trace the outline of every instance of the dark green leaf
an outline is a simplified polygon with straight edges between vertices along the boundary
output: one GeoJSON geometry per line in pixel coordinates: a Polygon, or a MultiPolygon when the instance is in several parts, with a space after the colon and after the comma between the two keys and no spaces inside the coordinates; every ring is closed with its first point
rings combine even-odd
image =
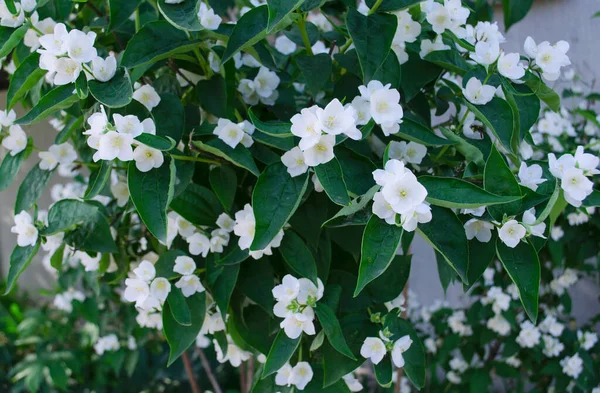
{"type": "Polygon", "coordinates": [[[234,109],[228,107],[228,94],[226,81],[221,75],[216,74],[210,78],[211,79],[199,81],[196,87],[198,102],[205,110],[214,115],[220,117],[228,117],[229,112],[234,109]]]}
{"type": "Polygon", "coordinates": [[[295,57],[297,65],[305,79],[308,90],[314,98],[320,91],[321,91],[327,81],[329,80],[333,64],[330,55],[326,53],[323,53],[312,56],[303,55],[295,57]]]}
{"type": "MultiPolygon", "coordinates": [[[[421,0],[383,0],[377,10],[379,12],[391,11],[395,11],[405,9],[417,3],[421,3],[421,0]]],[[[367,0],[366,3],[370,9],[378,0],[367,0]]]]}
{"type": "Polygon", "coordinates": [[[203,151],[226,160],[237,166],[247,170],[256,176],[260,176],[260,172],[258,169],[250,152],[243,145],[238,144],[234,150],[219,139],[213,139],[205,143],[200,141],[194,141],[193,144],[199,149],[203,151]]]}
{"type": "Polygon", "coordinates": [[[267,1],[269,13],[268,18],[268,32],[270,32],[281,20],[300,6],[305,0],[269,0],[267,1]]]}
{"type": "Polygon", "coordinates": [[[323,188],[331,200],[335,203],[342,206],[348,206],[350,203],[350,198],[344,180],[342,171],[338,160],[335,158],[325,164],[321,164],[314,168],[316,174],[323,188]]]}
{"type": "Polygon", "coordinates": [[[100,166],[92,171],[90,175],[89,180],[88,186],[84,195],[84,199],[91,199],[98,195],[104,188],[107,182],[110,177],[112,168],[112,161],[102,160],[100,162],[100,166]]]}
{"type": "Polygon", "coordinates": [[[504,19],[504,23],[506,31],[508,31],[512,25],[518,22],[524,18],[531,8],[533,4],[533,0],[502,0],[504,19]]]}
{"type": "Polygon", "coordinates": [[[40,100],[26,115],[15,121],[16,124],[26,125],[34,123],[47,118],[52,113],[62,109],[67,109],[77,101],[78,101],[78,97],[75,93],[75,88],[74,84],[69,84],[67,85],[59,86],[55,88],[42,97],[40,100]]]}
{"type": "Polygon", "coordinates": [[[299,236],[293,230],[287,230],[283,238],[279,249],[285,261],[294,272],[303,277],[307,278],[317,285],[317,268],[315,260],[309,248],[299,236]]]}
{"type": "Polygon", "coordinates": [[[486,125],[500,141],[505,149],[514,153],[511,142],[513,133],[513,114],[510,105],[504,100],[495,96],[490,102],[485,105],[473,105],[465,100],[466,104],[472,112],[476,115],[478,119],[486,125]]]}
{"type": "Polygon", "coordinates": [[[177,197],[171,202],[170,207],[176,212],[188,221],[195,225],[202,226],[214,226],[217,219],[222,210],[219,200],[211,190],[205,187],[192,183],[177,197]]]}
{"type": "Polygon", "coordinates": [[[0,27],[0,58],[4,58],[21,42],[29,28],[28,22],[22,26],[16,29],[7,27],[0,27]]]}
{"type": "Polygon", "coordinates": [[[307,187],[308,179],[308,175],[306,174],[292,178],[287,172],[287,168],[280,161],[267,167],[259,177],[252,195],[252,205],[256,221],[255,234],[250,250],[262,250],[269,244],[294,213],[298,207],[307,187]]]}
{"type": "Polygon", "coordinates": [[[10,267],[8,273],[6,284],[6,290],[4,295],[8,294],[14,287],[19,277],[28,266],[40,247],[40,242],[38,238],[38,242],[32,246],[22,247],[16,246],[10,256],[10,267]]]}
{"type": "Polygon", "coordinates": [[[109,30],[113,30],[128,21],[130,17],[135,11],[142,1],[143,0],[109,0],[108,2],[110,19],[109,26],[109,30]]]}
{"type": "Polygon", "coordinates": [[[15,204],[15,214],[28,210],[38,201],[55,171],[42,170],[37,163],[25,177],[19,188],[15,204]]]}
{"type": "MultiPolygon", "coordinates": [[[[517,180],[511,170],[506,163],[504,159],[494,145],[493,145],[484,170],[484,189],[497,195],[508,196],[520,195],[521,191],[517,180]]],[[[511,216],[516,214],[520,211],[521,201],[519,200],[500,206],[492,206],[487,209],[494,219],[501,221],[504,214],[511,216]]]]}
{"type": "Polygon", "coordinates": [[[7,189],[12,183],[15,179],[21,166],[25,159],[30,155],[33,148],[33,140],[30,136],[28,139],[27,147],[22,151],[14,156],[9,153],[7,153],[5,157],[0,166],[0,191],[7,189]]]}
{"type": "Polygon", "coordinates": [[[380,385],[385,387],[390,385],[392,382],[393,371],[391,358],[391,354],[386,354],[382,360],[376,365],[374,365],[374,370],[376,379],[379,384],[380,385]]]}
{"type": "Polygon", "coordinates": [[[164,137],[147,133],[143,133],[135,138],[136,141],[153,148],[159,150],[164,151],[168,151],[172,150],[175,146],[175,140],[169,137],[164,137]]]}
{"type": "MultiPolygon", "coordinates": [[[[412,255],[396,255],[385,272],[368,284],[365,289],[373,300],[378,303],[382,303],[394,300],[401,294],[409,278],[411,266],[412,255]]],[[[403,239],[407,237],[408,232],[403,235],[403,239]]]]}
{"type": "Polygon", "coordinates": [[[223,316],[224,321],[225,317],[228,312],[230,299],[236,284],[240,268],[240,264],[235,264],[233,265],[226,265],[221,267],[222,271],[212,286],[212,294],[223,316]]]}
{"type": "Polygon", "coordinates": [[[560,103],[560,97],[554,90],[550,88],[537,76],[528,71],[523,79],[526,85],[536,94],[538,98],[546,103],[552,110],[556,112],[560,111],[561,104],[560,103]]]}
{"type": "Polygon", "coordinates": [[[170,22],[177,27],[185,30],[194,31],[199,31],[205,28],[200,24],[200,20],[198,16],[198,12],[200,5],[204,0],[187,0],[178,4],[168,4],[166,0],[158,0],[158,7],[162,15],[170,22]]]}
{"type": "Polygon", "coordinates": [[[225,166],[219,166],[214,168],[210,171],[209,178],[210,184],[217,197],[226,211],[231,211],[235,197],[237,188],[237,177],[235,172],[232,168],[225,166]]]}
{"type": "Polygon", "coordinates": [[[351,359],[356,360],[344,337],[340,324],[334,312],[326,304],[322,303],[318,305],[315,311],[319,321],[323,328],[329,342],[337,351],[351,359]]]}
{"type": "Polygon", "coordinates": [[[441,51],[435,51],[425,56],[425,60],[433,63],[452,72],[456,73],[460,75],[465,75],[472,67],[460,54],[457,50],[443,50],[441,51]]]}
{"type": "Polygon", "coordinates": [[[248,114],[251,121],[256,128],[263,133],[275,137],[284,138],[294,136],[291,132],[291,123],[287,122],[271,121],[273,122],[264,122],[259,119],[254,113],[252,109],[249,109],[248,114]]]}
{"type": "Polygon", "coordinates": [[[424,346],[410,322],[407,321],[392,313],[387,315],[384,325],[393,335],[393,340],[397,340],[406,335],[409,335],[413,342],[409,349],[402,354],[405,361],[404,371],[413,384],[420,390],[425,385],[426,361],[424,346]]]}
{"type": "Polygon", "coordinates": [[[11,78],[7,94],[7,103],[6,107],[9,111],[12,108],[43,78],[47,71],[43,70],[39,68],[39,53],[34,52],[27,57],[17,68],[11,78]]]}
{"type": "Polygon", "coordinates": [[[394,135],[400,136],[404,139],[429,146],[452,145],[456,143],[456,142],[447,139],[441,138],[434,134],[433,131],[424,125],[410,118],[405,116],[403,122],[400,126],[400,131],[394,135]]]}
{"type": "Polygon", "coordinates": [[[152,113],[156,126],[156,136],[169,137],[178,142],[181,140],[183,133],[185,122],[185,110],[178,96],[170,93],[165,93],[160,95],[161,99],[159,105],[153,108],[152,113]]]}
{"type": "Polygon", "coordinates": [[[191,326],[192,322],[192,316],[185,297],[180,289],[173,286],[167,297],[166,301],[169,305],[172,316],[175,321],[181,325],[186,326],[191,326]]]}
{"type": "Polygon", "coordinates": [[[295,339],[290,339],[285,333],[283,329],[279,331],[272,345],[267,358],[262,375],[262,379],[276,372],[288,362],[298,347],[300,343],[302,335],[295,339]]]}
{"type": "Polygon", "coordinates": [[[193,344],[202,327],[204,321],[206,304],[206,292],[197,293],[185,299],[189,310],[194,310],[191,314],[191,326],[184,326],[180,324],[174,319],[168,302],[165,303],[162,314],[163,320],[163,325],[164,333],[170,347],[170,352],[167,366],[169,366],[193,344]]]}
{"type": "Polygon", "coordinates": [[[130,78],[127,72],[124,68],[120,67],[117,70],[113,78],[106,82],[102,82],[97,80],[90,80],[88,83],[89,90],[93,97],[101,103],[109,107],[114,108],[126,106],[131,102],[133,95],[133,90],[130,78]]]}

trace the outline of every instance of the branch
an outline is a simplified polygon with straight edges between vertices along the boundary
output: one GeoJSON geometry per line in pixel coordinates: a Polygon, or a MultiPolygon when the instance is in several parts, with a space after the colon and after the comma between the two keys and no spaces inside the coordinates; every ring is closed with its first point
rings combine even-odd
{"type": "Polygon", "coordinates": [[[210,366],[210,364],[206,356],[201,348],[195,348],[199,356],[204,370],[215,393],[223,393],[223,392],[210,366]]]}
{"type": "Polygon", "coordinates": [[[188,378],[192,393],[201,393],[195,377],[193,369],[189,355],[187,351],[182,353],[182,358],[184,365],[185,370],[188,378]]]}

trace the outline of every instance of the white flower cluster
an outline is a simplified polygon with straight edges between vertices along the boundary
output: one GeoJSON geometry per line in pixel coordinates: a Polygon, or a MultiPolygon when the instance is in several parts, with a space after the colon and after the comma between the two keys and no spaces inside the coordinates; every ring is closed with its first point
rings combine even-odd
{"type": "Polygon", "coordinates": [[[312,379],[314,374],[309,362],[298,362],[293,368],[288,362],[277,372],[275,380],[276,385],[289,387],[292,386],[301,391],[308,385],[312,379]]]}
{"type": "Polygon", "coordinates": [[[22,247],[32,246],[36,244],[38,239],[38,230],[34,224],[33,219],[30,214],[25,211],[21,211],[19,214],[15,215],[14,220],[15,225],[11,228],[11,232],[17,234],[17,246],[22,247]]]}
{"type": "Polygon", "coordinates": [[[57,85],[64,85],[75,82],[83,70],[88,78],[94,78],[102,82],[107,82],[115,75],[117,66],[116,59],[112,54],[105,59],[98,56],[94,44],[96,37],[96,33],[92,32],[85,33],[75,28],[69,32],[63,23],[59,23],[54,26],[53,33],[44,35],[39,38],[39,43],[43,49],[37,50],[41,54],[39,64],[40,68],[47,71],[46,80],[57,85]],[[91,64],[91,68],[87,67],[91,64]]]}
{"type": "Polygon", "coordinates": [[[469,368],[469,364],[460,356],[455,356],[449,361],[449,365],[451,369],[447,374],[446,377],[451,384],[460,384],[462,381],[461,375],[469,368]]]}
{"type": "Polygon", "coordinates": [[[266,105],[274,105],[279,95],[277,89],[280,83],[280,77],[274,72],[265,67],[261,66],[257,74],[253,80],[247,79],[240,80],[237,90],[240,92],[245,103],[249,105],[255,105],[260,102],[266,105]]]}
{"type": "Polygon", "coordinates": [[[522,347],[525,348],[532,348],[540,343],[541,333],[539,329],[532,323],[528,320],[523,322],[520,326],[521,330],[515,341],[522,347]]]}
{"type": "Polygon", "coordinates": [[[392,42],[392,49],[397,56],[400,64],[404,64],[408,61],[409,57],[406,51],[406,43],[413,43],[421,33],[422,27],[417,21],[413,20],[411,15],[406,9],[401,11],[397,11],[393,13],[397,18],[398,25],[392,42]]]}
{"type": "Polygon", "coordinates": [[[200,231],[190,222],[173,211],[168,213],[167,217],[168,221],[167,226],[167,239],[166,246],[170,248],[175,237],[179,234],[189,244],[189,251],[191,255],[201,255],[205,258],[209,252],[216,253],[222,253],[225,247],[229,244],[230,238],[230,234],[233,230],[234,222],[226,213],[222,213],[217,219],[216,224],[217,228],[210,233],[210,237],[204,232],[208,227],[201,227],[200,231]]]}
{"type": "Polygon", "coordinates": [[[158,106],[161,100],[160,95],[156,91],[151,85],[141,85],[137,82],[134,84],[135,90],[132,98],[144,105],[148,110],[148,111],[152,111],[156,106],[158,106]]]}
{"type": "MultiPolygon", "coordinates": [[[[578,226],[584,224],[588,222],[590,218],[590,216],[594,214],[596,210],[595,207],[587,207],[585,208],[581,208],[576,212],[572,212],[567,215],[567,219],[570,226],[578,226]]],[[[562,234],[564,235],[564,231],[562,234]]]]}
{"type": "Polygon", "coordinates": [[[217,137],[230,147],[235,149],[236,146],[241,143],[244,147],[248,148],[252,146],[254,142],[252,136],[255,130],[255,126],[246,120],[237,124],[227,119],[220,118],[213,132],[217,137]]]}
{"type": "MultiPolygon", "coordinates": [[[[385,136],[397,133],[399,131],[403,116],[403,109],[400,103],[400,95],[397,89],[391,88],[391,84],[383,85],[380,81],[372,80],[365,86],[359,86],[359,91],[362,95],[354,98],[351,105],[355,110],[357,114],[356,125],[363,125],[368,123],[370,119],[380,126],[385,136]]],[[[347,134],[350,138],[355,139],[350,134],[347,134]]],[[[358,138],[361,135],[355,134],[358,138]]],[[[356,132],[352,131],[353,135],[356,132]]]]}
{"type": "Polygon", "coordinates": [[[227,340],[228,342],[226,352],[224,353],[222,348],[220,348],[217,339],[213,340],[214,345],[216,353],[217,362],[222,363],[228,362],[234,367],[240,367],[241,363],[249,359],[252,355],[252,353],[243,350],[233,342],[232,338],[227,334],[227,340]]]}
{"type": "Polygon", "coordinates": [[[71,144],[67,142],[57,145],[53,145],[49,147],[48,151],[43,151],[38,153],[40,160],[39,167],[44,170],[53,170],[60,164],[61,167],[70,168],[73,163],[77,158],[77,153],[71,144]]]}
{"type": "Polygon", "coordinates": [[[156,129],[154,121],[150,118],[140,121],[138,117],[131,115],[124,116],[117,113],[113,114],[114,125],[110,123],[103,107],[100,112],[95,113],[86,120],[90,128],[82,134],[88,135],[87,142],[88,146],[97,151],[93,157],[93,161],[118,159],[124,162],[134,160],[139,171],[147,172],[154,168],[159,168],[164,162],[163,153],[134,139],[144,133],[155,135],[156,129]]]}
{"type": "Polygon", "coordinates": [[[76,290],[72,288],[70,288],[66,291],[58,294],[54,297],[53,302],[54,307],[65,312],[70,313],[73,311],[73,307],[72,302],[75,300],[81,302],[85,301],[85,295],[80,291],[76,290]]]}
{"type": "Polygon", "coordinates": [[[508,310],[510,306],[511,297],[503,292],[500,287],[493,286],[488,291],[485,297],[480,300],[483,305],[492,304],[492,309],[494,313],[494,317],[488,320],[486,327],[502,336],[506,336],[511,332],[510,323],[502,316],[502,312],[508,310]]]}
{"type": "Polygon", "coordinates": [[[415,142],[395,141],[391,141],[388,146],[387,150],[389,159],[394,159],[408,163],[416,165],[420,164],[427,153],[427,149],[425,146],[415,142]]]}
{"type": "Polygon", "coordinates": [[[587,178],[600,173],[597,168],[600,163],[600,157],[584,152],[584,146],[578,146],[575,155],[569,154],[563,154],[558,160],[552,152],[548,154],[549,167],[552,175],[561,180],[561,187],[564,192],[565,200],[574,207],[580,207],[584,199],[593,192],[593,182],[587,178]]]}
{"type": "Polygon", "coordinates": [[[543,170],[540,165],[536,164],[529,166],[524,162],[522,162],[518,173],[519,180],[519,184],[532,190],[536,191],[540,183],[544,183],[547,179],[543,178],[543,170]]]}
{"type": "Polygon", "coordinates": [[[578,329],[577,334],[578,341],[582,348],[587,351],[591,350],[598,342],[598,334],[593,332],[584,332],[578,329]]]}
{"type": "Polygon", "coordinates": [[[583,361],[577,352],[575,355],[566,357],[561,360],[560,363],[563,373],[575,379],[577,379],[583,370],[583,361]]]}
{"type": "Polygon", "coordinates": [[[313,308],[322,297],[324,292],[324,286],[320,279],[318,279],[318,287],[311,281],[305,278],[298,279],[288,274],[284,276],[281,283],[273,288],[272,293],[277,302],[274,306],[273,310],[275,315],[284,319],[280,324],[280,326],[288,337],[294,339],[298,338],[303,332],[309,335],[315,335],[315,327],[313,322],[315,318],[315,314],[313,308]]]}
{"type": "Polygon", "coordinates": [[[403,355],[411,346],[413,342],[409,335],[402,336],[402,337],[395,341],[390,341],[391,334],[387,331],[380,331],[379,337],[367,337],[364,341],[360,351],[361,356],[370,360],[375,365],[379,364],[388,351],[391,353],[392,360],[395,367],[400,368],[404,367],[405,363],[403,355]]]}
{"type": "Polygon", "coordinates": [[[135,302],[135,306],[145,311],[162,310],[162,306],[168,295],[171,290],[171,285],[167,279],[163,277],[156,277],[156,270],[153,264],[146,260],[144,260],[133,270],[134,276],[125,280],[126,288],[123,295],[124,299],[130,302],[135,302]]]}
{"type": "Polygon", "coordinates": [[[571,63],[566,53],[569,51],[570,46],[567,42],[562,40],[553,45],[551,45],[547,40],[537,45],[531,37],[527,37],[524,47],[526,53],[530,59],[530,66],[537,66],[541,71],[544,78],[550,81],[556,81],[560,76],[561,68],[570,65],[571,63]]]}
{"type": "Polygon", "coordinates": [[[5,3],[4,0],[0,0],[0,26],[15,28],[21,26],[25,21],[25,12],[30,13],[36,8],[37,4],[37,0],[21,0],[18,2],[15,1],[14,4],[16,11],[15,15],[11,13],[5,3]]]}
{"type": "Polygon", "coordinates": [[[427,191],[424,186],[419,183],[415,175],[405,166],[403,162],[395,159],[390,159],[385,165],[383,170],[378,169],[373,172],[373,176],[377,184],[383,188],[374,195],[372,209],[374,214],[391,225],[395,225],[397,220],[397,216],[400,215],[399,223],[406,231],[414,231],[419,223],[426,223],[432,220],[431,210],[425,199],[427,196],[427,191]]]}
{"type": "Polygon", "coordinates": [[[115,334],[110,334],[106,336],[99,337],[97,341],[94,345],[94,349],[97,355],[102,356],[105,352],[110,351],[118,351],[121,347],[118,338],[115,334]]]}
{"type": "Polygon", "coordinates": [[[180,289],[185,297],[190,297],[196,293],[200,293],[206,291],[200,280],[194,273],[196,269],[196,264],[194,260],[187,256],[180,256],[175,259],[173,271],[183,276],[175,283],[176,287],[180,289]]]}
{"type": "Polygon", "coordinates": [[[208,7],[206,3],[201,2],[198,11],[197,15],[201,25],[208,30],[218,30],[219,26],[222,21],[221,17],[215,13],[213,9],[208,7]]]}
{"type": "Polygon", "coordinates": [[[562,296],[566,290],[575,284],[578,280],[577,273],[574,269],[567,268],[562,275],[552,280],[549,285],[551,291],[557,295],[562,296]]]}
{"type": "Polygon", "coordinates": [[[4,111],[0,110],[0,132],[3,129],[8,129],[8,134],[2,138],[2,146],[8,150],[11,156],[15,156],[27,148],[27,136],[23,129],[19,125],[15,125],[14,122],[16,119],[16,114],[14,110],[6,110],[4,111]]]}
{"type": "Polygon", "coordinates": [[[363,390],[363,386],[353,373],[350,373],[343,376],[343,379],[346,385],[351,392],[359,392],[363,390]]]}
{"type": "MultiPolygon", "coordinates": [[[[254,239],[256,222],[253,210],[250,204],[245,204],[244,209],[235,213],[235,223],[233,226],[233,232],[239,237],[238,244],[241,250],[249,249],[254,239]]],[[[272,248],[279,247],[284,235],[284,231],[280,230],[270,243],[262,250],[249,251],[250,256],[255,259],[260,259],[264,255],[272,255],[272,248]]]]}
{"type": "Polygon", "coordinates": [[[458,310],[453,312],[450,316],[447,321],[449,326],[453,333],[455,333],[462,337],[471,336],[473,333],[472,327],[466,324],[467,320],[465,312],[462,310],[458,310]]]}

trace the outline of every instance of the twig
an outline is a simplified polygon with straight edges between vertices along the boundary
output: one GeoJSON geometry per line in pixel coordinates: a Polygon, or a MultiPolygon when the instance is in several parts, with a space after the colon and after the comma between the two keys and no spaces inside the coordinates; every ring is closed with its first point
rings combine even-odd
{"type": "Polygon", "coordinates": [[[199,356],[204,370],[215,393],[223,393],[222,389],[221,389],[215,376],[206,357],[206,356],[201,348],[195,348],[199,356]]]}
{"type": "Polygon", "coordinates": [[[172,59],[169,59],[168,63],[169,67],[170,68],[177,74],[185,80],[190,86],[194,86],[194,83],[183,74],[172,59]]]}
{"type": "Polygon", "coordinates": [[[246,382],[247,380],[246,392],[250,392],[252,385],[252,384],[254,377],[254,358],[252,357],[248,360],[247,365],[247,375],[246,382]]]}
{"type": "Polygon", "coordinates": [[[190,358],[188,353],[187,351],[182,353],[182,358],[184,365],[185,370],[188,378],[192,393],[200,393],[200,390],[196,380],[190,358]]]}
{"type": "Polygon", "coordinates": [[[247,386],[246,379],[246,362],[242,362],[239,368],[240,380],[240,387],[241,393],[246,393],[246,384],[247,386]]]}

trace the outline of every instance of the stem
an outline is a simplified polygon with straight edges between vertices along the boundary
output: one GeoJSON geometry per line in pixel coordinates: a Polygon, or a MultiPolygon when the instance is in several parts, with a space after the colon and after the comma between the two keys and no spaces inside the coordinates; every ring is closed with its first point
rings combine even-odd
{"type": "Polygon", "coordinates": [[[254,359],[255,358],[251,357],[250,358],[247,362],[247,374],[246,378],[247,384],[245,392],[250,392],[251,388],[252,388],[252,384],[254,377],[254,359]]]}
{"type": "Polygon", "coordinates": [[[170,154],[171,158],[178,160],[184,161],[201,162],[214,164],[218,165],[222,165],[219,161],[208,159],[200,157],[194,157],[170,154]]]}
{"type": "Polygon", "coordinates": [[[345,53],[345,52],[350,46],[353,42],[352,38],[348,38],[344,45],[340,48],[339,53],[341,54],[345,53]]]}
{"type": "Polygon", "coordinates": [[[222,389],[221,389],[215,376],[206,357],[206,356],[201,348],[195,348],[199,356],[204,370],[215,393],[223,393],[222,389]]]}
{"type": "Polygon", "coordinates": [[[100,165],[95,163],[89,163],[81,161],[76,161],[72,162],[78,165],[81,165],[86,166],[92,168],[96,168],[100,167],[100,165]]]}
{"type": "Polygon", "coordinates": [[[312,57],[314,55],[307,32],[305,22],[305,18],[303,17],[298,20],[298,25],[304,45],[308,54],[312,57]]]}
{"type": "Polygon", "coordinates": [[[186,351],[182,354],[182,358],[184,365],[185,370],[188,378],[192,393],[201,393],[194,374],[193,369],[189,355],[187,351],[186,351]]]}
{"type": "MultiPolygon", "coordinates": [[[[141,26],[140,16],[139,12],[139,8],[136,8],[135,13],[135,29],[137,33],[140,30],[141,26]]],[[[86,3],[89,4],[89,3],[90,2],[86,3]]]]}
{"type": "Polygon", "coordinates": [[[381,4],[382,4],[383,0],[377,0],[377,1],[370,10],[369,9],[368,15],[371,15],[375,13],[381,4]]]}
{"type": "Polygon", "coordinates": [[[240,387],[241,393],[246,393],[246,387],[247,383],[246,378],[246,362],[242,362],[239,369],[240,379],[240,387]]]}

